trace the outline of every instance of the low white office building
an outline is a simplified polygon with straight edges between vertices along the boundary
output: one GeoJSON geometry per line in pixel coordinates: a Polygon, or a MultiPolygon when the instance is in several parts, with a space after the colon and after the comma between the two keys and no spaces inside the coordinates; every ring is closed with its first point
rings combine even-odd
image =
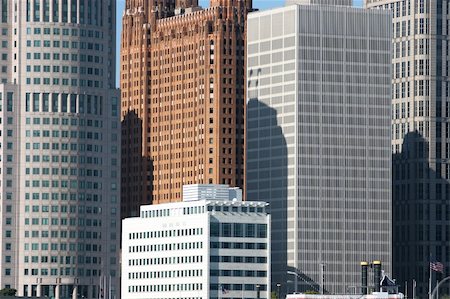
{"type": "Polygon", "coordinates": [[[179,299],[250,298],[270,298],[270,216],[266,210],[267,202],[242,202],[242,190],[235,188],[230,188],[226,185],[189,185],[183,187],[183,202],[144,206],[140,207],[140,217],[123,219],[122,236],[122,298],[175,298],[179,299]]]}

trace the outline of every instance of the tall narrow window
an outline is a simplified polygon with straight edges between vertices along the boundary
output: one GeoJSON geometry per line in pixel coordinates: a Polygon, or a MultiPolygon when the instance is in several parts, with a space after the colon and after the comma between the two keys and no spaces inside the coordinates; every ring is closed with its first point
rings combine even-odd
{"type": "Polygon", "coordinates": [[[7,23],[8,15],[8,9],[7,0],[2,0],[2,23],[7,23]]]}
{"type": "Polygon", "coordinates": [[[61,112],[67,112],[67,105],[68,95],[66,94],[62,94],[61,99],[61,112]]]}
{"type": "Polygon", "coordinates": [[[85,8],[85,0],[79,0],[79,22],[80,24],[84,24],[85,22],[85,14],[84,16],[85,8]]]}
{"type": "Polygon", "coordinates": [[[70,112],[72,113],[76,113],[76,96],[75,94],[71,94],[70,97],[70,112]]]}
{"type": "Polygon", "coordinates": [[[50,16],[50,6],[49,1],[51,0],[44,0],[43,5],[43,21],[45,22],[49,22],[50,16]]]}
{"type": "Polygon", "coordinates": [[[33,18],[35,22],[40,22],[40,0],[34,0],[34,7],[33,9],[34,13],[34,17],[33,18]]]}
{"type": "Polygon", "coordinates": [[[7,110],[8,112],[12,112],[13,110],[13,96],[14,96],[13,92],[8,92],[7,95],[7,110]]]}
{"type": "Polygon", "coordinates": [[[53,0],[53,22],[59,22],[59,0],[53,0]]]}
{"type": "Polygon", "coordinates": [[[27,7],[26,5],[27,9],[26,20],[28,22],[30,21],[30,17],[31,11],[30,13],[31,9],[30,4],[30,0],[27,0],[27,5],[26,3],[27,7]]]}
{"type": "Polygon", "coordinates": [[[85,95],[79,95],[79,101],[78,106],[79,104],[79,111],[77,112],[81,113],[84,113],[85,111],[84,103],[85,95]]]}
{"type": "Polygon", "coordinates": [[[26,112],[29,112],[30,110],[30,93],[26,93],[26,99],[25,108],[26,112]]]}
{"type": "Polygon", "coordinates": [[[86,0],[87,2],[87,24],[90,25],[92,24],[92,5],[91,0],[86,0]]]}
{"type": "Polygon", "coordinates": [[[68,0],[63,0],[62,3],[62,12],[61,21],[66,23],[67,21],[68,23],[68,0]]]}
{"type": "Polygon", "coordinates": [[[39,98],[40,94],[38,93],[33,93],[33,112],[39,112],[39,100],[40,100],[39,98]]]}
{"type": "Polygon", "coordinates": [[[52,112],[58,112],[58,95],[57,93],[53,93],[52,96],[52,112]]]}
{"type": "Polygon", "coordinates": [[[49,93],[44,93],[43,96],[42,107],[42,111],[44,112],[48,112],[49,110],[49,93]]]}
{"type": "Polygon", "coordinates": [[[71,22],[73,23],[77,23],[77,3],[76,1],[72,1],[71,4],[71,22]]]}

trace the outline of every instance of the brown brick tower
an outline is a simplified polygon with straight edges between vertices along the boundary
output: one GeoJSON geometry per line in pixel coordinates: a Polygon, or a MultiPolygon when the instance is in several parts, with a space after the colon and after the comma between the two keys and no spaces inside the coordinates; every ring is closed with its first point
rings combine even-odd
{"type": "Polygon", "coordinates": [[[181,200],[182,184],[208,183],[244,187],[244,168],[245,62],[246,16],[251,7],[251,1],[239,0],[211,0],[210,8],[202,9],[198,6],[198,0],[128,0],[124,14],[121,51],[121,76],[123,133],[122,142],[122,217],[137,214],[140,204],[159,203],[181,200]]]}

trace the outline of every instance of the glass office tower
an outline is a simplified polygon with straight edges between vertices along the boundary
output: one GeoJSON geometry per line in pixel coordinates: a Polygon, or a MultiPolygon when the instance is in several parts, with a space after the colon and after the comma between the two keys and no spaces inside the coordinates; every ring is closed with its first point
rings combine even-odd
{"type": "MultiPolygon", "coordinates": [[[[319,1],[310,1],[313,5],[293,5],[267,11],[252,13],[248,16],[247,125],[247,199],[270,202],[272,217],[272,289],[280,282],[282,292],[309,291],[332,293],[355,292],[347,287],[360,285],[360,261],[382,260],[386,273],[391,273],[391,165],[390,142],[390,48],[391,38],[389,13],[382,11],[370,11],[350,7],[352,1],[331,1],[327,3],[336,5],[315,5],[319,1]]],[[[298,1],[303,4],[309,1],[298,1]]]]}

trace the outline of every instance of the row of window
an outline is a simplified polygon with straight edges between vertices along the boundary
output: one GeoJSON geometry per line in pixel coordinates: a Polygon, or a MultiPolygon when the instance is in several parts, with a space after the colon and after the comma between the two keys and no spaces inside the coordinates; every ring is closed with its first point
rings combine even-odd
{"type": "MultiPolygon", "coordinates": [[[[25,193],[25,200],[40,200],[40,199],[44,200],[48,200],[50,199],[56,201],[60,200],[65,201],[69,200],[74,201],[78,200],[79,201],[92,201],[96,202],[98,201],[102,201],[102,195],[86,193],[69,193],[71,194],[65,193],[25,193]]],[[[114,194],[110,201],[114,204],[117,200],[117,196],[114,194]]],[[[7,193],[7,200],[12,200],[12,193],[7,193]]]]}
{"type": "Polygon", "coordinates": [[[192,291],[200,291],[204,288],[202,288],[202,284],[198,283],[188,283],[186,284],[174,284],[142,285],[133,285],[128,287],[128,292],[131,293],[154,292],[169,292],[192,291]]]}
{"type": "MultiPolygon", "coordinates": [[[[25,205],[25,212],[40,213],[38,212],[47,213],[51,212],[54,213],[76,213],[78,210],[78,214],[100,214],[102,210],[101,207],[93,206],[89,206],[61,205],[63,206],[55,205],[50,206],[48,205],[25,205]]],[[[38,236],[32,236],[35,237],[40,237],[38,236]]]]}
{"type": "Polygon", "coordinates": [[[25,112],[51,112],[58,112],[83,113],[97,115],[103,115],[103,97],[101,96],[80,94],[80,95],[75,94],[43,93],[26,93],[25,98],[25,112]]]}
{"type": "Polygon", "coordinates": [[[81,243],[76,244],[74,243],[45,243],[24,243],[24,251],[40,251],[38,250],[47,251],[65,251],[69,250],[75,252],[75,251],[80,252],[101,252],[102,246],[100,245],[88,243],[87,244],[81,243]]]}
{"type": "Polygon", "coordinates": [[[83,75],[90,75],[103,76],[103,69],[88,67],[83,67],[63,65],[62,66],[58,65],[52,65],[54,66],[46,65],[34,65],[33,68],[30,64],[26,66],[26,71],[29,72],[34,72],[41,73],[39,72],[50,73],[50,72],[57,73],[61,73],[59,72],[66,73],[77,74],[79,73],[83,75]]]}
{"type": "MultiPolygon", "coordinates": [[[[45,256],[47,255],[39,257],[40,256],[24,256],[24,263],[52,263],[67,264],[65,265],[72,264],[101,264],[101,257],[82,256],[78,256],[77,258],[73,256],[45,256]]],[[[114,261],[115,262],[115,258],[112,258],[114,261]]]]}
{"type": "Polygon", "coordinates": [[[226,223],[210,222],[210,237],[234,237],[257,238],[267,238],[267,224],[242,223],[226,223]]]}
{"type": "Polygon", "coordinates": [[[133,246],[129,246],[129,252],[148,252],[169,251],[175,250],[177,251],[181,250],[198,249],[202,249],[203,247],[203,243],[201,242],[186,242],[182,243],[162,244],[149,245],[133,246]]]}
{"type": "MultiPolygon", "coordinates": [[[[77,36],[93,38],[98,39],[103,39],[103,32],[99,31],[92,30],[80,29],[80,30],[75,28],[69,29],[71,28],[61,28],[63,29],[56,27],[52,28],[46,27],[42,28],[38,27],[34,27],[33,30],[29,27],[26,28],[27,35],[31,35],[32,33],[36,35],[44,34],[45,35],[51,35],[49,34],[58,35],[69,36],[69,35],[73,36],[77,36]]],[[[5,29],[2,33],[3,35],[7,35],[7,29],[5,29]]]]}
{"type": "Polygon", "coordinates": [[[182,270],[162,271],[158,271],[136,272],[132,272],[128,274],[128,278],[131,279],[138,279],[161,278],[168,278],[191,277],[202,277],[203,275],[203,270],[199,269],[192,269],[190,270],[182,270]]]}
{"type": "Polygon", "coordinates": [[[220,276],[233,277],[267,277],[267,271],[244,270],[225,270],[211,269],[210,272],[210,276],[216,277],[220,276]]]}
{"type": "Polygon", "coordinates": [[[33,55],[29,52],[26,53],[26,58],[29,60],[33,59],[36,60],[42,60],[40,59],[46,60],[57,61],[61,60],[66,61],[74,61],[87,62],[90,64],[95,63],[104,66],[103,61],[103,57],[94,55],[79,54],[57,53],[52,53],[54,54],[47,52],[43,53],[37,52],[33,52],[33,55]]]}
{"type": "Polygon", "coordinates": [[[258,249],[263,250],[267,249],[267,247],[266,243],[253,243],[233,242],[210,242],[210,247],[213,249],[242,249],[251,250],[258,249]]]}
{"type": "Polygon", "coordinates": [[[103,138],[103,134],[99,132],[83,131],[71,130],[73,131],[64,130],[58,131],[60,130],[26,130],[25,132],[25,136],[28,137],[41,137],[66,138],[74,138],[85,139],[102,140],[103,138]]]}
{"type": "Polygon", "coordinates": [[[171,230],[155,231],[151,231],[135,233],[129,233],[129,238],[130,240],[137,239],[160,238],[175,237],[186,236],[203,235],[203,228],[190,228],[188,229],[177,229],[171,230]]]}
{"type": "Polygon", "coordinates": [[[265,257],[245,256],[210,256],[210,262],[213,263],[220,263],[218,262],[225,263],[254,263],[263,264],[267,263],[267,258],[265,257]]]}
{"type": "Polygon", "coordinates": [[[39,187],[46,188],[60,188],[83,189],[87,189],[102,190],[102,184],[98,182],[83,181],[73,180],[41,180],[43,181],[35,180],[25,180],[25,188],[41,188],[39,187]]]}
{"type": "Polygon", "coordinates": [[[208,211],[225,212],[229,212],[236,213],[240,212],[245,213],[265,213],[265,209],[260,207],[256,208],[256,207],[236,206],[208,206],[208,211]]]}
{"type": "MultiPolygon", "coordinates": [[[[101,170],[92,169],[76,168],[51,168],[51,175],[75,176],[80,176],[84,177],[85,176],[102,177],[103,171],[101,170]]],[[[50,168],[26,168],[25,170],[25,174],[28,175],[32,174],[33,175],[50,175],[50,168]]],[[[45,147],[42,149],[46,149],[45,147]]],[[[113,177],[117,177],[117,174],[116,176],[113,177]]]]}
{"type": "MultiPolygon", "coordinates": [[[[42,225],[48,226],[50,225],[54,226],[56,225],[77,227],[101,227],[101,220],[95,219],[87,219],[79,217],[77,218],[49,218],[47,217],[39,218],[24,218],[24,224],[27,225],[37,225],[35,226],[42,225]]],[[[37,250],[36,248],[31,250],[37,250]]],[[[40,249],[43,250],[48,250],[46,249],[40,249]]]]}
{"type": "Polygon", "coordinates": [[[157,265],[177,264],[198,263],[202,263],[203,261],[203,256],[182,256],[180,257],[174,257],[152,258],[129,259],[128,264],[130,266],[134,266],[157,265]]]}
{"type": "Polygon", "coordinates": [[[45,268],[39,269],[32,268],[34,269],[29,269],[25,268],[24,271],[24,275],[27,276],[29,275],[34,276],[49,276],[47,275],[54,276],[75,276],[75,275],[79,277],[89,277],[93,276],[94,277],[99,276],[100,270],[94,269],[74,268],[67,267],[63,268],[59,268],[59,272],[57,268],[53,268],[49,269],[45,268]]]}
{"type": "MultiPolygon", "coordinates": [[[[85,126],[90,127],[103,128],[103,121],[101,120],[86,119],[82,118],[78,119],[79,118],[54,118],[42,117],[44,118],[34,117],[35,118],[26,117],[26,123],[27,125],[31,124],[31,119],[33,125],[40,125],[41,123],[44,125],[48,125],[52,124],[53,126],[56,125],[78,126],[84,127],[85,126]]],[[[8,125],[10,122],[8,117],[8,119],[8,125]]],[[[12,119],[11,122],[12,125],[12,119]]]]}
{"type": "MultiPolygon", "coordinates": [[[[84,231],[82,230],[74,231],[60,230],[62,231],[54,230],[50,231],[46,230],[38,231],[39,230],[33,231],[29,231],[27,230],[23,232],[25,238],[54,238],[87,239],[101,239],[101,233],[94,231],[84,231]]],[[[75,214],[76,210],[76,206],[70,206],[70,212],[75,214]]],[[[67,211],[67,206],[61,206],[61,208],[66,208],[65,210],[67,211]]],[[[46,255],[43,259],[47,259],[46,255]]]]}
{"type": "Polygon", "coordinates": [[[69,4],[68,0],[31,0],[27,0],[26,22],[51,22],[74,23],[98,26],[103,26],[103,2],[95,0],[79,0],[78,6],[76,1],[69,4]],[[52,2],[52,10],[50,10],[50,1],[52,2]],[[42,13],[42,19],[41,16],[41,11],[42,13]]]}
{"type": "MultiPolygon", "coordinates": [[[[29,150],[31,149],[36,150],[40,150],[41,148],[45,150],[50,150],[50,149],[58,151],[75,151],[86,152],[84,151],[91,152],[103,152],[103,146],[101,145],[70,143],[53,143],[49,143],[43,142],[45,143],[26,143],[25,149],[29,150]]],[[[7,142],[7,149],[13,149],[13,142],[7,142]]]]}
{"type": "MultiPolygon", "coordinates": [[[[57,156],[41,155],[43,156],[35,155],[31,156],[26,154],[25,159],[26,157],[26,162],[32,162],[39,163],[42,161],[43,163],[47,163],[51,161],[53,163],[70,163],[89,164],[102,165],[102,158],[97,157],[83,156],[66,156],[68,155],[57,156]]],[[[12,159],[11,161],[7,160],[8,162],[12,162],[12,159]]],[[[116,165],[117,161],[116,163],[113,165],[116,165]]],[[[60,183],[56,183],[54,184],[58,184],[60,183]]],[[[85,182],[82,183],[85,184],[85,182]]]]}
{"type": "Polygon", "coordinates": [[[83,49],[101,51],[103,52],[104,46],[103,48],[103,44],[94,43],[86,42],[68,41],[62,40],[64,41],[54,40],[53,41],[47,40],[27,40],[26,45],[27,43],[27,47],[47,47],[60,48],[60,47],[64,48],[83,49]]]}
{"type": "MultiPolygon", "coordinates": [[[[216,284],[212,283],[211,285],[210,283],[210,290],[228,290],[228,291],[232,290],[239,291],[243,290],[246,291],[256,291],[258,288],[258,286],[254,284],[216,284]],[[220,285],[220,289],[219,288],[220,285]]],[[[259,290],[262,291],[266,291],[267,289],[267,285],[263,284],[259,284],[259,290]]]]}

